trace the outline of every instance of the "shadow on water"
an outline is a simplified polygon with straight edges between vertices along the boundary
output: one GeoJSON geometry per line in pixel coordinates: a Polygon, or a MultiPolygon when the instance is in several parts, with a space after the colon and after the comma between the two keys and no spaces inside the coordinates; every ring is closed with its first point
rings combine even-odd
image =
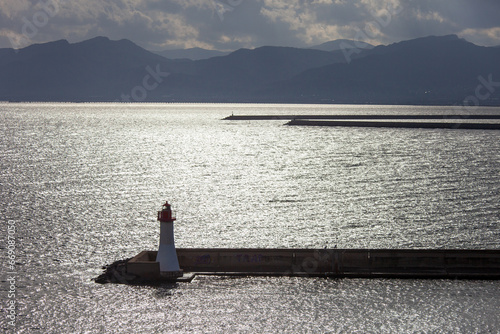
{"type": "Polygon", "coordinates": [[[149,285],[147,286],[152,287],[155,289],[153,295],[155,298],[160,299],[168,298],[174,295],[174,290],[178,288],[180,284],[176,283],[164,283],[162,284],[153,285],[149,285]]]}

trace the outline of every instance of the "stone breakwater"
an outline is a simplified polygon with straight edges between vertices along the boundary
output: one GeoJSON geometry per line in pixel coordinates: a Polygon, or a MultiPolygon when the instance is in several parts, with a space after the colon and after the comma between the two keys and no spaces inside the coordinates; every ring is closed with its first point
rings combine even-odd
{"type": "Polygon", "coordinates": [[[412,114],[414,115],[378,114],[366,115],[356,114],[351,115],[232,115],[222,119],[231,121],[246,120],[290,120],[286,125],[298,126],[363,127],[385,127],[402,128],[465,129],[500,130],[500,115],[490,114],[453,115],[449,114],[433,115],[412,114]]]}
{"type": "Polygon", "coordinates": [[[354,120],[314,120],[296,119],[288,122],[286,125],[295,126],[317,126],[340,127],[380,127],[403,128],[451,129],[467,129],[490,130],[500,130],[500,123],[489,123],[467,122],[421,122],[399,121],[386,121],[370,120],[366,121],[354,120]]]}
{"type": "Polygon", "coordinates": [[[500,250],[464,250],[400,249],[264,249],[182,248],[177,250],[179,264],[187,276],[177,279],[173,279],[160,273],[158,264],[155,260],[156,251],[143,251],[131,259],[118,261],[107,267],[104,273],[95,280],[100,283],[126,283],[131,284],[149,282],[189,281],[195,275],[248,276],[283,276],[322,277],[393,278],[434,278],[457,279],[500,279],[500,250]]]}
{"type": "Polygon", "coordinates": [[[500,115],[488,114],[453,115],[449,114],[433,114],[429,115],[415,114],[411,115],[397,114],[353,114],[349,115],[344,115],[232,115],[224,118],[223,120],[292,120],[296,119],[315,120],[403,120],[447,120],[459,122],[460,120],[475,119],[500,120],[500,115]]]}

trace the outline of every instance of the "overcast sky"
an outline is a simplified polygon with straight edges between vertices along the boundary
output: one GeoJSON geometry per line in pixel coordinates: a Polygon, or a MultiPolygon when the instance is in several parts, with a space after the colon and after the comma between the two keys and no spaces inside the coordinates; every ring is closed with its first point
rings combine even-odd
{"type": "Polygon", "coordinates": [[[309,46],[340,38],[361,40],[374,44],[387,44],[421,36],[455,34],[479,45],[500,45],[500,0],[494,0],[72,0],[0,0],[0,48],[20,48],[32,44],[64,39],[72,43],[98,36],[106,36],[114,40],[126,38],[147,49],[156,50],[196,47],[221,50],[235,50],[242,47],[251,48],[266,45],[297,46],[309,46]]]}

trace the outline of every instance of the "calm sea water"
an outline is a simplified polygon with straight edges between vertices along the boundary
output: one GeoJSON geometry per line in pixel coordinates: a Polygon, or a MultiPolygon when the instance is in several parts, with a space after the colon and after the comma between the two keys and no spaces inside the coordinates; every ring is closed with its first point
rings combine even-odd
{"type": "MultiPolygon", "coordinates": [[[[131,333],[240,332],[244,333],[307,332],[407,333],[424,332],[500,333],[500,283],[493,281],[325,279],[301,278],[242,278],[200,277],[191,283],[146,287],[94,284],[91,279],[101,273],[101,266],[157,247],[159,227],[155,215],[164,200],[169,200],[177,212],[176,241],[177,247],[215,247],[390,248],[453,248],[500,249],[500,131],[473,130],[286,127],[283,121],[221,121],[230,114],[454,113],[447,107],[199,104],[0,104],[0,154],[2,297],[0,328],[12,333],[131,333]],[[15,269],[9,268],[7,236],[15,237],[15,269]],[[10,324],[8,305],[15,300],[15,330],[10,324]]],[[[500,114],[500,108],[479,108],[473,112],[500,114]]]]}

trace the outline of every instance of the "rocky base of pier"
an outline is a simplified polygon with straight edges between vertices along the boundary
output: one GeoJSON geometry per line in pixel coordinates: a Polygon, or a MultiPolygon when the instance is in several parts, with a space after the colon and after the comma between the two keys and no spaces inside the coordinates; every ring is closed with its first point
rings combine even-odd
{"type": "Polygon", "coordinates": [[[110,283],[133,284],[140,283],[141,280],[135,275],[129,274],[126,269],[126,265],[130,259],[120,260],[116,261],[111,264],[102,267],[104,270],[104,272],[93,280],[97,283],[103,284],[110,283]]]}
{"type": "Polygon", "coordinates": [[[144,275],[134,274],[130,272],[130,268],[127,266],[130,260],[135,258],[127,258],[129,259],[119,260],[104,266],[101,268],[105,271],[93,280],[100,284],[114,283],[117,284],[140,285],[151,285],[181,282],[188,282],[192,281],[196,274],[192,273],[184,273],[182,270],[177,272],[166,272],[168,273],[160,272],[160,276],[154,275],[144,275]]]}

